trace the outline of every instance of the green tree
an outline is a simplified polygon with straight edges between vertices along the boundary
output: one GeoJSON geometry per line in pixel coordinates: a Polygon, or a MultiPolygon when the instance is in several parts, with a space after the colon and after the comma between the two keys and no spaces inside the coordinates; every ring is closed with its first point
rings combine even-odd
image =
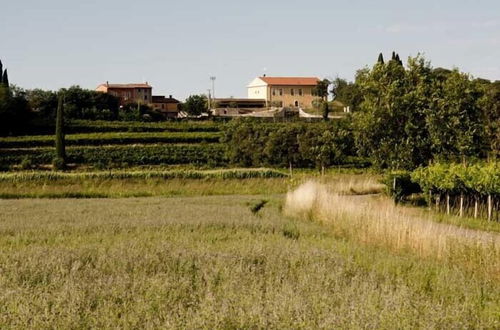
{"type": "Polygon", "coordinates": [[[202,114],[207,112],[207,97],[204,95],[190,95],[182,105],[182,110],[186,112],[188,115],[193,116],[198,116],[202,114]]]}
{"type": "Polygon", "coordinates": [[[480,84],[476,81],[473,81],[467,74],[461,73],[456,69],[447,75],[445,80],[434,79],[432,98],[432,102],[430,108],[427,112],[427,128],[429,132],[432,144],[432,151],[435,158],[442,158],[448,160],[458,160],[473,156],[479,156],[484,146],[484,126],[480,101],[483,94],[480,84]]]}
{"type": "Polygon", "coordinates": [[[58,103],[56,119],[56,128],[55,137],[56,155],[53,164],[56,169],[62,169],[65,167],[66,159],[65,147],[64,124],[64,94],[59,95],[58,103]]]}
{"type": "Polygon", "coordinates": [[[351,110],[356,110],[359,106],[363,100],[363,95],[357,83],[355,82],[348,82],[344,79],[337,77],[332,83],[331,95],[333,95],[333,99],[340,102],[346,106],[350,106],[351,110]]]}
{"type": "Polygon", "coordinates": [[[413,168],[428,161],[430,155],[428,134],[426,130],[425,113],[430,103],[431,73],[430,65],[420,56],[409,59],[407,71],[396,59],[396,55],[392,54],[394,59],[385,64],[378,63],[370,70],[361,71],[358,75],[356,81],[363,94],[363,101],[360,106],[360,111],[353,114],[354,118],[356,144],[362,156],[369,156],[378,167],[404,168],[413,168]]]}
{"type": "Polygon", "coordinates": [[[329,93],[328,88],[331,82],[327,79],[323,79],[323,80],[318,81],[317,85],[315,86],[313,90],[313,94],[321,98],[326,101],[329,93]]]}

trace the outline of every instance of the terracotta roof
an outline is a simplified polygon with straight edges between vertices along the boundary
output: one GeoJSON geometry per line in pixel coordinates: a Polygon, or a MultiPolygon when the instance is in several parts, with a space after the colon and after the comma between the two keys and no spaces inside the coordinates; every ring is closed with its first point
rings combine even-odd
{"type": "Polygon", "coordinates": [[[152,98],[152,102],[155,103],[179,103],[181,102],[171,96],[169,97],[153,95],[152,98]]]}
{"type": "Polygon", "coordinates": [[[105,83],[100,85],[100,86],[104,86],[108,88],[124,88],[122,89],[131,88],[153,88],[149,84],[143,83],[121,84],[108,84],[105,83]]]}
{"type": "Polygon", "coordinates": [[[315,77],[258,77],[269,85],[294,85],[315,86],[319,81],[319,79],[315,77]]]}

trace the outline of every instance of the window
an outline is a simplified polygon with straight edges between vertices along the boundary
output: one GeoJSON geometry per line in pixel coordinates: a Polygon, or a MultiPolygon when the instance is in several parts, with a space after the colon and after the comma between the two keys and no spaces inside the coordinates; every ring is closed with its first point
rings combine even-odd
{"type": "Polygon", "coordinates": [[[144,100],[148,100],[148,96],[146,95],[144,95],[144,100]]]}
{"type": "Polygon", "coordinates": [[[274,89],[272,89],[272,95],[275,96],[276,94],[276,90],[274,89]]]}
{"type": "Polygon", "coordinates": [[[279,89],[279,95],[282,96],[283,94],[283,89],[279,89]]]}
{"type": "Polygon", "coordinates": [[[303,91],[304,90],[300,89],[298,91],[299,96],[302,96],[303,95],[303,91]]]}
{"type": "Polygon", "coordinates": [[[294,90],[295,89],[291,88],[291,93],[292,97],[294,94],[294,90]]]}

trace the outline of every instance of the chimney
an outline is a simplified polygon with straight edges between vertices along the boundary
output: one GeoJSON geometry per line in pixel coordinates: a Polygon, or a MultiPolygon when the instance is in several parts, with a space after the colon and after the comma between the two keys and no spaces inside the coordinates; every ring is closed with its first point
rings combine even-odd
{"type": "Polygon", "coordinates": [[[266,77],[266,74],[263,74],[263,77],[266,77]]]}
{"type": "Polygon", "coordinates": [[[172,95],[169,95],[169,98],[172,99],[173,98],[172,95]]]}
{"type": "Polygon", "coordinates": [[[106,81],[106,86],[109,87],[109,81],[106,81]]]}

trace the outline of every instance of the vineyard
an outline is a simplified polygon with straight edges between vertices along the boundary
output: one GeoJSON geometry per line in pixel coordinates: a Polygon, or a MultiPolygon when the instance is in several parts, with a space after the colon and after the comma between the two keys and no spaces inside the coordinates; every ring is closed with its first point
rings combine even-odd
{"type": "Polygon", "coordinates": [[[386,180],[386,184],[392,185],[390,190],[395,199],[399,200],[414,193],[422,192],[428,204],[437,211],[464,217],[484,218],[499,221],[500,197],[500,163],[495,162],[466,165],[460,164],[443,164],[439,163],[426,167],[421,167],[412,172],[402,172],[394,173],[386,180]]]}
{"type": "MultiPolygon", "coordinates": [[[[211,122],[168,122],[160,123],[85,121],[70,121],[66,128],[67,134],[65,138],[67,159],[68,163],[74,166],[89,166],[99,168],[124,168],[136,165],[187,165],[216,167],[227,164],[224,145],[220,143],[222,124],[211,122]]],[[[51,128],[44,127],[48,130],[45,135],[14,136],[0,138],[0,167],[4,169],[20,168],[25,169],[32,169],[51,164],[55,154],[53,133],[49,132],[51,128]]],[[[43,133],[43,129],[39,129],[38,133],[43,133]]]]}

